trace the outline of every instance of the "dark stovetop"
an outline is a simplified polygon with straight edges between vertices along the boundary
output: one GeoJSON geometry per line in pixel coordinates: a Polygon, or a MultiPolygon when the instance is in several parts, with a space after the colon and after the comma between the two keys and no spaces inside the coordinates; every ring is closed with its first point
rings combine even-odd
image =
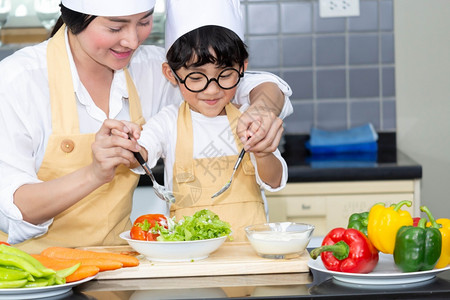
{"type": "Polygon", "coordinates": [[[378,146],[378,151],[373,153],[352,153],[333,155],[311,155],[303,144],[310,138],[306,135],[286,135],[283,156],[288,165],[289,178],[288,182],[309,182],[332,181],[382,180],[413,179],[422,178],[422,169],[421,165],[414,161],[396,148],[396,137],[395,133],[379,133],[378,146]]]}

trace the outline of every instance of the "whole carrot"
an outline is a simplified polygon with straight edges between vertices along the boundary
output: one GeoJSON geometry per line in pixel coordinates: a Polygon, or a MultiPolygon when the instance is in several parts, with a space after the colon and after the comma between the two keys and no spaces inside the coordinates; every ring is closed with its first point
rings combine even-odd
{"type": "Polygon", "coordinates": [[[108,252],[100,252],[85,250],[62,247],[48,247],[41,252],[41,254],[46,256],[55,258],[76,260],[85,259],[104,259],[109,260],[118,261],[122,263],[123,267],[133,267],[139,265],[139,260],[135,257],[128,255],[121,254],[108,252]]]}

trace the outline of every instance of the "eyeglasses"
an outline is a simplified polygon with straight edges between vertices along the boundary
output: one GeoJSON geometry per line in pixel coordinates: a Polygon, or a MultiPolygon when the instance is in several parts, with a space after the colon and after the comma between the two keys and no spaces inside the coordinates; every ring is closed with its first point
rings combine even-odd
{"type": "Polygon", "coordinates": [[[244,76],[244,72],[240,73],[240,71],[234,68],[227,68],[220,72],[217,78],[208,78],[204,73],[200,72],[192,72],[187,75],[184,80],[179,77],[173,69],[172,70],[178,81],[186,87],[189,91],[194,92],[200,92],[206,90],[210,83],[215,80],[219,87],[226,90],[234,88],[239,82],[242,77],[244,76]]]}

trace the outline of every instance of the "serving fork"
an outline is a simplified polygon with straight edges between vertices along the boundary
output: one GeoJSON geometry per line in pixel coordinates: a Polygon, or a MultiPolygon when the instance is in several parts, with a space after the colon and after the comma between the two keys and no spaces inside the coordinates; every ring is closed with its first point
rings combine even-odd
{"type": "Polygon", "coordinates": [[[175,202],[175,198],[173,194],[173,192],[167,190],[165,187],[158,184],[150,168],[142,156],[139,152],[133,152],[135,157],[138,161],[144,170],[145,172],[150,178],[153,184],[153,189],[156,195],[161,199],[170,204],[175,202]]]}
{"type": "Polygon", "coordinates": [[[245,153],[246,152],[244,148],[243,148],[240,153],[236,162],[233,168],[233,170],[232,174],[230,178],[222,188],[211,197],[212,198],[214,198],[218,196],[227,190],[230,186],[234,175],[242,160],[245,153]]]}

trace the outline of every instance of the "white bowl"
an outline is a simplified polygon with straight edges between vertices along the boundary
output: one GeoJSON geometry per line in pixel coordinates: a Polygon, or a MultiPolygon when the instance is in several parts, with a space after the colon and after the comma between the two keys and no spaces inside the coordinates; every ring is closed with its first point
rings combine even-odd
{"type": "Polygon", "coordinates": [[[144,241],[131,239],[129,230],[120,234],[121,238],[127,241],[130,246],[136,251],[145,256],[148,260],[153,261],[174,262],[193,261],[207,258],[210,254],[218,249],[224,242],[227,238],[227,236],[220,237],[211,239],[190,241],[144,241]]]}
{"type": "Polygon", "coordinates": [[[306,248],[310,240],[315,227],[309,224],[290,222],[279,222],[277,223],[269,223],[253,225],[246,227],[245,229],[247,237],[253,248],[261,257],[275,259],[280,259],[297,254],[301,254],[306,248]]]}

